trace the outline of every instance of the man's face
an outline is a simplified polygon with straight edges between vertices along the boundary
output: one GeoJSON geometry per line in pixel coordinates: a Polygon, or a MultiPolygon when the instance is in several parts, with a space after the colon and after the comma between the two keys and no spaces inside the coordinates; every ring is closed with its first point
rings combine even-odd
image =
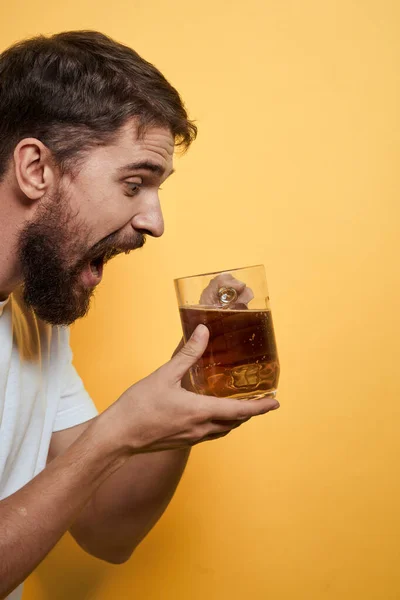
{"type": "Polygon", "coordinates": [[[75,177],[64,175],[57,188],[44,199],[33,220],[24,227],[19,237],[19,256],[24,284],[25,301],[32,307],[40,318],[54,325],[69,324],[87,313],[94,289],[101,281],[104,263],[114,256],[143,246],[146,234],[156,237],[163,235],[164,225],[158,194],[159,187],[172,172],[174,141],[172,134],[167,129],[155,127],[149,129],[141,139],[137,139],[131,124],[123,128],[119,137],[113,144],[91,150],[75,177]]]}

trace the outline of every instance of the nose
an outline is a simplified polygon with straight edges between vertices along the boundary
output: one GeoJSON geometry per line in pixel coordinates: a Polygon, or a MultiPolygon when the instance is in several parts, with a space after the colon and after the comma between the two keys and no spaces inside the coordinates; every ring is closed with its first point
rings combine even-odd
{"type": "Polygon", "coordinates": [[[141,206],[139,211],[135,215],[132,220],[132,227],[137,231],[139,230],[146,234],[150,235],[157,238],[162,236],[164,232],[164,221],[159,199],[157,194],[157,197],[147,202],[141,206]]]}

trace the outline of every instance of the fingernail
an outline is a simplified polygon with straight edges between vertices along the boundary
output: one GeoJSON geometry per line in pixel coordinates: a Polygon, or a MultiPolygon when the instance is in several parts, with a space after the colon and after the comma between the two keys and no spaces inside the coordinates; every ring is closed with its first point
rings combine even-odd
{"type": "Polygon", "coordinates": [[[279,402],[275,401],[274,403],[267,408],[264,408],[261,413],[261,414],[265,414],[271,411],[272,410],[277,410],[280,406],[279,402]]]}

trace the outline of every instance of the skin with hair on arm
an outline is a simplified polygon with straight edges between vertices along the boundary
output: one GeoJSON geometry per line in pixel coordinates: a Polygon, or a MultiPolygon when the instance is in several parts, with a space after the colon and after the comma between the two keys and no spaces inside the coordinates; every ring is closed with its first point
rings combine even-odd
{"type": "MultiPolygon", "coordinates": [[[[25,306],[48,326],[68,325],[87,313],[91,297],[102,276],[104,264],[119,253],[141,248],[147,236],[160,237],[165,231],[158,190],[173,171],[173,155],[177,142],[188,146],[196,134],[177,93],[161,74],[133,51],[96,32],[71,32],[47,38],[40,38],[21,43],[0,56],[0,208],[4,217],[0,222],[0,301],[23,285],[25,306]]],[[[249,419],[275,409],[280,405],[272,399],[245,402],[197,395],[187,390],[187,370],[198,360],[207,345],[208,331],[201,326],[189,342],[165,365],[129,389],[101,415],[84,424],[52,434],[47,467],[21,489],[0,501],[0,600],[25,579],[68,529],[83,548],[99,558],[116,563],[125,561],[165,510],[178,484],[193,445],[222,437],[249,419]]],[[[229,281],[229,285],[237,285],[240,301],[248,302],[251,294],[241,283],[229,281]]]]}
{"type": "MultiPolygon", "coordinates": [[[[131,387],[108,409],[93,421],[66,451],[52,460],[46,469],[20,490],[0,503],[0,597],[3,598],[23,580],[46,555],[68,528],[72,527],[82,510],[95,492],[107,482],[115,490],[111,479],[129,468],[129,461],[138,455],[163,451],[185,451],[199,442],[224,436],[243,420],[275,409],[278,405],[276,401],[268,399],[247,402],[196,395],[183,389],[181,385],[182,377],[203,353],[209,338],[206,327],[199,326],[189,342],[171,361],[145,379],[131,387]]],[[[142,523],[139,515],[135,540],[133,529],[130,533],[129,547],[131,551],[145,534],[155,517],[147,514],[142,523]]],[[[110,526],[117,526],[117,542],[128,545],[125,534],[119,530],[124,520],[123,516],[121,520],[111,521],[110,526]]],[[[104,488],[105,502],[112,491],[108,488],[104,488]]],[[[171,481],[169,486],[172,493],[177,481],[171,481]]],[[[123,484],[117,477],[115,484],[123,484]]]]}
{"type": "MultiPolygon", "coordinates": [[[[134,457],[122,468],[108,479],[92,497],[71,528],[70,531],[81,546],[90,553],[101,558],[107,557],[113,562],[122,562],[129,558],[133,550],[151,529],[163,513],[170,501],[182,475],[190,453],[189,449],[158,453],[144,454],[134,457]]],[[[251,290],[229,274],[223,274],[214,279],[202,295],[202,303],[211,304],[216,301],[216,290],[222,285],[228,285],[237,291],[239,300],[243,303],[249,302],[253,296],[251,290]]],[[[83,424],[75,428],[55,433],[50,448],[50,460],[65,450],[88,425],[83,424]]],[[[222,425],[228,428],[226,433],[211,435],[209,439],[222,437],[251,418],[243,415],[239,420],[221,421],[222,425]]],[[[184,389],[193,391],[188,372],[182,376],[181,384],[184,389]]],[[[180,351],[188,352],[182,340],[175,352],[174,356],[180,351]]],[[[277,403],[271,406],[271,411],[278,407],[277,403]]],[[[207,330],[202,334],[208,336],[207,330]]]]}

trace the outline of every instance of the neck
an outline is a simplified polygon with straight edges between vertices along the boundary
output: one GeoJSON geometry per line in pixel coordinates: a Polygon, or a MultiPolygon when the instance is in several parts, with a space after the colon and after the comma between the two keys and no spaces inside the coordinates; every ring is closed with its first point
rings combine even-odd
{"type": "MultiPolygon", "coordinates": [[[[0,248],[0,301],[4,301],[20,284],[21,280],[17,275],[15,267],[15,250],[14,253],[10,243],[8,246],[6,239],[5,241],[3,237],[0,248]]],[[[3,233],[0,225],[0,236],[1,238],[3,233]]]]}
{"type": "Polygon", "coordinates": [[[0,301],[5,300],[21,282],[21,278],[18,266],[18,234],[23,224],[23,216],[19,208],[19,204],[13,196],[13,191],[6,182],[0,182],[0,212],[1,216],[0,223],[0,301]]]}

